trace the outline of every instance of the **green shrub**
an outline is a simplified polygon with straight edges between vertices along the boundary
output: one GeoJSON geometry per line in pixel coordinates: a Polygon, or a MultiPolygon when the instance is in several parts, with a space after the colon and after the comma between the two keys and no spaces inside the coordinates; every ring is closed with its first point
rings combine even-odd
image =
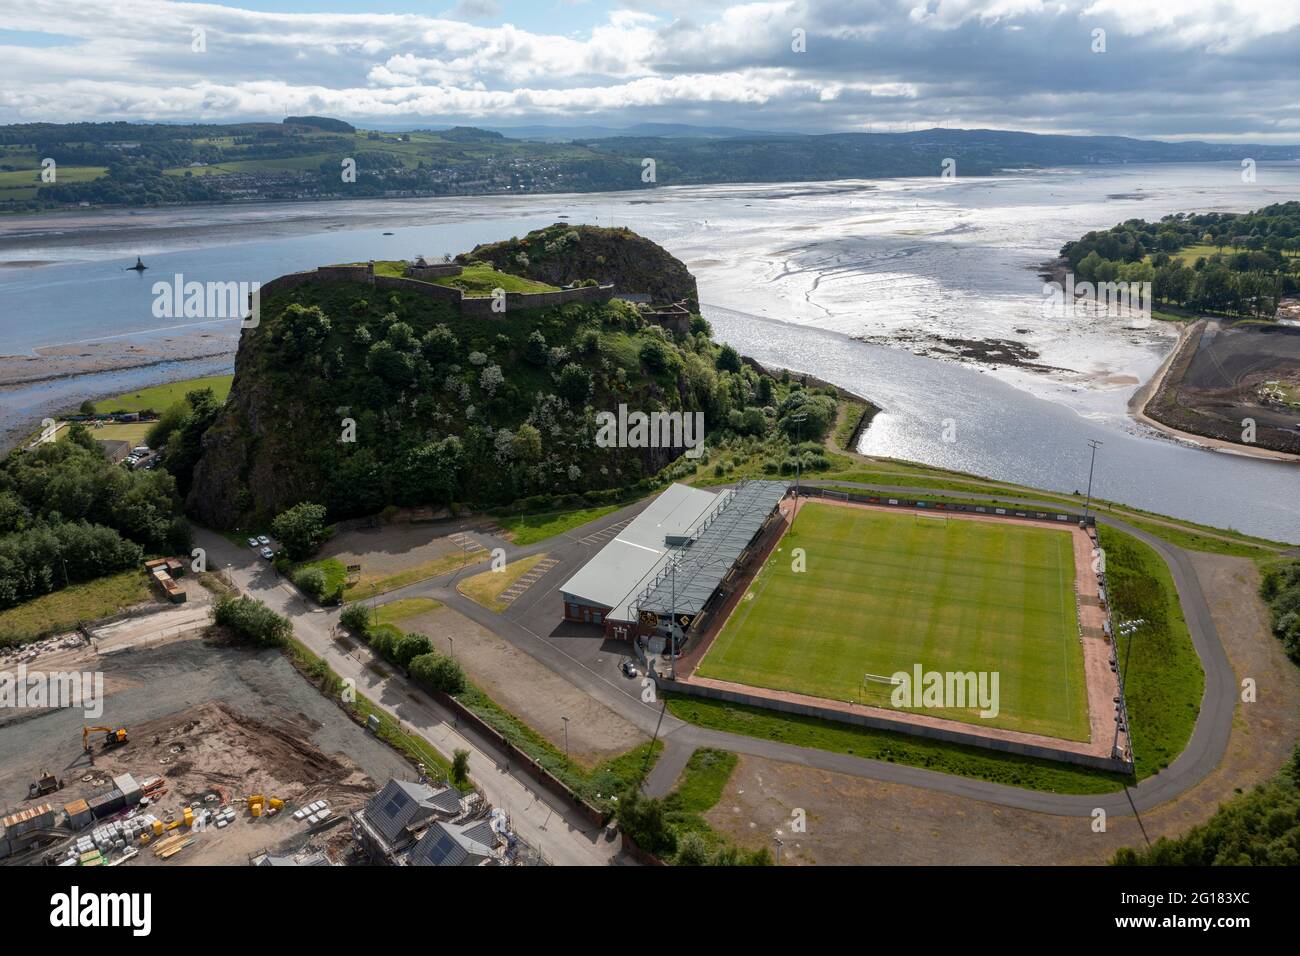
{"type": "Polygon", "coordinates": [[[218,599],[213,605],[212,612],[214,623],[226,627],[258,646],[284,646],[292,633],[292,626],[288,619],[272,611],[262,602],[251,598],[226,595],[218,599]]]}
{"type": "Polygon", "coordinates": [[[326,576],[323,570],[317,567],[309,566],[295,572],[292,579],[297,586],[319,603],[321,603],[327,586],[326,576]]]}
{"type": "Polygon", "coordinates": [[[372,613],[370,607],[363,602],[355,602],[346,606],[340,614],[340,623],[358,637],[367,638],[372,620],[372,613]]]}
{"type": "Polygon", "coordinates": [[[432,648],[428,637],[418,633],[409,632],[394,640],[392,648],[392,658],[393,662],[404,668],[408,667],[414,658],[431,652],[432,648]]]}
{"type": "Polygon", "coordinates": [[[468,684],[463,671],[458,663],[449,657],[435,652],[429,652],[417,656],[410,661],[410,674],[417,682],[428,689],[454,695],[463,692],[468,684]]]}

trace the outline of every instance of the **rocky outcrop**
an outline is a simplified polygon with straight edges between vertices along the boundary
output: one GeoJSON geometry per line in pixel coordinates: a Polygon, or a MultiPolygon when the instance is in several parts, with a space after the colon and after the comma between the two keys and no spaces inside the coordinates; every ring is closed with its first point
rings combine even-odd
{"type": "Polygon", "coordinates": [[[599,284],[613,283],[617,296],[644,295],[653,303],[670,303],[685,300],[692,311],[698,311],[698,293],[696,281],[683,263],[656,243],[625,228],[611,229],[598,226],[558,223],[518,238],[476,246],[472,251],[456,258],[462,264],[474,259],[490,263],[498,270],[559,286],[594,278],[599,284]]]}
{"type": "MultiPolygon", "coordinates": [[[[375,273],[365,265],[329,267],[276,279],[262,287],[260,324],[242,332],[230,396],[204,437],[186,500],[187,512],[199,522],[218,529],[261,528],[276,514],[301,501],[321,502],[335,519],[378,512],[387,506],[446,506],[451,500],[486,506],[557,492],[595,495],[618,492],[666,467],[686,449],[675,447],[610,448],[595,443],[591,409],[632,408],[682,410],[702,408],[710,399],[684,375],[668,380],[643,362],[640,348],[651,340],[662,348],[666,365],[683,367],[692,344],[645,333],[655,322],[623,301],[611,300],[609,285],[535,294],[510,293],[506,311],[483,316],[466,309],[458,290],[375,273]],[[623,346],[606,352],[591,345],[591,330],[614,330],[623,346]],[[545,430],[540,445],[511,443],[525,424],[545,430]],[[536,354],[534,334],[544,330],[545,353],[536,354]]],[[[569,230],[530,236],[542,251],[533,275],[553,284],[605,277],[658,300],[694,297],[695,282],[682,264],[655,244],[623,230],[569,230]]],[[[529,248],[522,240],[495,245],[495,257],[519,256],[503,247],[529,248]]]]}

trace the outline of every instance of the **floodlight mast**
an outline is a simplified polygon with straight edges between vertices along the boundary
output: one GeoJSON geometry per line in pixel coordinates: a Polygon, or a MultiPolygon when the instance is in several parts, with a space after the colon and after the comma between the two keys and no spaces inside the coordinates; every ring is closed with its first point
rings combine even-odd
{"type": "Polygon", "coordinates": [[[1102,440],[1093,439],[1089,439],[1088,444],[1091,449],[1091,455],[1087,493],[1084,516],[1085,522],[1089,516],[1096,452],[1097,448],[1103,444],[1102,440]]]}

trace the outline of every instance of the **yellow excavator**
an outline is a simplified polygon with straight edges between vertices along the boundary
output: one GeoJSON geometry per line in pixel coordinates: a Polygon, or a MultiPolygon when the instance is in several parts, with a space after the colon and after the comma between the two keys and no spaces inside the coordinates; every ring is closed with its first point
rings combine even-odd
{"type": "Polygon", "coordinates": [[[128,732],[125,727],[115,728],[104,726],[83,726],[83,752],[90,754],[93,749],[90,742],[90,736],[92,732],[104,732],[102,743],[104,750],[125,745],[128,741],[128,732]]]}

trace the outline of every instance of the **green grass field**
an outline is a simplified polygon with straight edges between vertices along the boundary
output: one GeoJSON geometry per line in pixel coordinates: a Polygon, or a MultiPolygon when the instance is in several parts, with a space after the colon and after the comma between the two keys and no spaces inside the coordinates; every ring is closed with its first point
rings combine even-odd
{"type": "Polygon", "coordinates": [[[183,399],[187,392],[203,388],[211,388],[218,402],[224,402],[229,393],[234,375],[227,374],[186,380],[148,387],[95,402],[96,410],[104,414],[116,412],[136,412],[150,410],[161,413],[173,404],[183,399]]]}
{"type": "Polygon", "coordinates": [[[701,676],[834,699],[890,706],[888,684],[863,684],[864,673],[887,676],[921,665],[925,671],[998,672],[999,715],[981,719],[976,709],[925,709],[926,714],[1074,740],[1088,740],[1087,700],[1074,597],[1075,566],[1071,536],[1064,530],[949,518],[946,524],[912,515],[808,503],[705,656],[698,672],[701,676]],[[793,548],[806,551],[806,571],[792,570],[793,548]]]}

